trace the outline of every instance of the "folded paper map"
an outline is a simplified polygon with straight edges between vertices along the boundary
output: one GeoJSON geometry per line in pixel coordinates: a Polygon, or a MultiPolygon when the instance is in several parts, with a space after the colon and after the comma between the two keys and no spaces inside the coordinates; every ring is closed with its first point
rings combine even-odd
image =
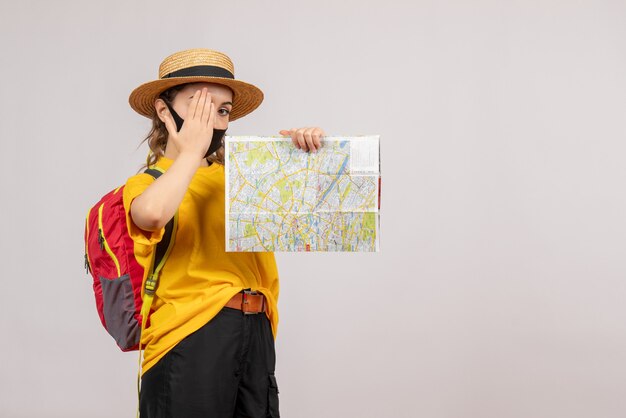
{"type": "Polygon", "coordinates": [[[370,252],[379,250],[380,166],[379,135],[365,136],[328,136],[323,138],[323,145],[316,153],[303,151],[295,147],[289,137],[225,136],[226,208],[226,251],[328,251],[370,252]]]}

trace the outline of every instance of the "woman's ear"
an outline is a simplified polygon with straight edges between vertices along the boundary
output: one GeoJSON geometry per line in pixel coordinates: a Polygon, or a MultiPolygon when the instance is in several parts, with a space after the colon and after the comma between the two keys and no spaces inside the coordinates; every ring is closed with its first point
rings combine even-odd
{"type": "Polygon", "coordinates": [[[168,112],[166,103],[161,98],[157,98],[154,103],[155,110],[157,115],[164,124],[167,117],[166,113],[168,112]]]}

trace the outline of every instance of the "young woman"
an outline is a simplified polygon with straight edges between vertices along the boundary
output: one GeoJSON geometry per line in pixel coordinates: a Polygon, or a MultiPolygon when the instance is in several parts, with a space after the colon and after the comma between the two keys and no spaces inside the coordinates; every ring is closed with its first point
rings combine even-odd
{"type": "MultiPolygon", "coordinates": [[[[151,152],[146,165],[164,172],[156,180],[144,172],[127,179],[123,192],[128,227],[134,242],[136,257],[148,271],[156,244],[163,238],[166,223],[178,213],[174,242],[160,274],[148,326],[140,341],[145,346],[140,393],[140,413],[142,418],[165,417],[258,418],[279,417],[274,344],[278,321],[277,303],[279,291],[278,273],[273,253],[225,252],[224,150],[222,140],[229,123],[253,111],[263,101],[263,93],[254,85],[235,79],[232,61],[223,53],[208,49],[190,49],[170,55],[159,66],[159,79],[141,85],[131,93],[129,101],[133,109],[152,120],[152,128],[147,138],[151,152]]],[[[314,152],[322,146],[323,130],[317,127],[280,130],[281,135],[290,136],[294,146],[306,152],[314,152]]]]}

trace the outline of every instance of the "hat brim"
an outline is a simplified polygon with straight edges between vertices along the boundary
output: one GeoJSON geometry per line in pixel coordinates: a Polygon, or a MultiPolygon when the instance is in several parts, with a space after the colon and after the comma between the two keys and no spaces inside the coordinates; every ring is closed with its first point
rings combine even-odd
{"type": "Polygon", "coordinates": [[[251,84],[239,80],[228,78],[204,76],[187,76],[154,80],[143,84],[134,89],[129,96],[129,104],[136,112],[151,119],[155,113],[154,102],[162,92],[177,85],[189,83],[204,82],[209,82],[224,85],[231,88],[234,92],[233,99],[233,106],[229,116],[229,121],[233,121],[242,117],[250,113],[258,107],[263,100],[264,96],[263,92],[257,87],[251,84]]]}

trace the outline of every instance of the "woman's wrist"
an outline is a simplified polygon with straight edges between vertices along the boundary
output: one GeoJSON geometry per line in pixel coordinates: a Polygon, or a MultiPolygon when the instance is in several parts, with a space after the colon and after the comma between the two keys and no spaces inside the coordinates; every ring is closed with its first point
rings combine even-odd
{"type": "Polygon", "coordinates": [[[174,160],[175,162],[178,161],[187,167],[192,167],[196,169],[201,166],[204,158],[204,156],[190,151],[184,151],[179,153],[174,160]]]}

